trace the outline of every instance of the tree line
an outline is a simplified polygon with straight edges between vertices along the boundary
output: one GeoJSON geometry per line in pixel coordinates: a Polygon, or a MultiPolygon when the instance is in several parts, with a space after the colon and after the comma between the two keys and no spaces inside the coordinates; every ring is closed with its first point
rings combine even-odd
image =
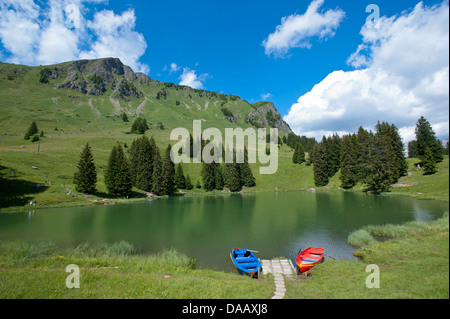
{"type": "MultiPolygon", "coordinates": [[[[110,194],[119,197],[131,197],[133,186],[143,191],[151,192],[159,196],[174,194],[178,189],[190,190],[194,188],[189,175],[184,176],[182,165],[178,164],[176,168],[171,158],[171,146],[166,147],[163,157],[153,138],[144,135],[138,139],[134,140],[129,150],[128,159],[120,143],[112,148],[105,172],[105,185],[110,194]]],[[[243,186],[252,187],[256,185],[255,179],[249,166],[247,156],[245,151],[245,163],[238,163],[222,164],[214,162],[210,164],[203,162],[201,176],[205,191],[222,190],[227,187],[233,192],[240,191],[243,186]]],[[[96,192],[97,172],[91,147],[87,143],[81,153],[74,177],[74,183],[77,191],[92,194],[96,192]]],[[[202,188],[198,180],[195,187],[202,188]]]]}
{"type": "MultiPolygon", "coordinates": [[[[336,134],[327,137],[323,137],[321,143],[314,148],[314,182],[317,187],[326,186],[335,174],[340,171],[341,188],[349,189],[360,183],[364,185],[367,191],[380,192],[388,191],[392,184],[396,183],[400,177],[406,175],[408,167],[405,154],[403,142],[396,126],[386,122],[378,123],[375,127],[375,132],[368,131],[360,127],[357,133],[345,135],[340,137],[336,134]]],[[[436,163],[443,160],[443,148],[441,142],[435,138],[435,134],[427,120],[422,117],[417,121],[416,132],[416,141],[412,144],[414,148],[411,152],[411,142],[409,146],[411,155],[420,159],[423,166],[425,174],[431,174],[435,172],[436,163]]]]}

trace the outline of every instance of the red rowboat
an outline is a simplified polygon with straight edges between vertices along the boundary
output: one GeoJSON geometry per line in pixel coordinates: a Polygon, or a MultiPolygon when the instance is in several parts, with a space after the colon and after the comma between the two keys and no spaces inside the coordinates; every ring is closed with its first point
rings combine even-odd
{"type": "Polygon", "coordinates": [[[296,264],[300,272],[300,273],[304,273],[312,268],[317,264],[324,261],[324,249],[322,248],[318,248],[310,247],[303,251],[299,252],[299,253],[295,259],[296,264]]]}

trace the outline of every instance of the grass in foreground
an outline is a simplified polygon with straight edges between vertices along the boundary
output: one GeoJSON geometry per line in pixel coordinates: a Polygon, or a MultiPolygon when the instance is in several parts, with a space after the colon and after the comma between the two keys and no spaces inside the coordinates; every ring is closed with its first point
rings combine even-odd
{"type": "Polygon", "coordinates": [[[363,228],[371,235],[391,237],[391,240],[384,242],[375,242],[359,250],[355,254],[362,258],[363,262],[353,261],[328,261],[315,267],[313,271],[313,276],[307,280],[286,280],[287,291],[286,298],[341,299],[411,299],[416,298],[425,299],[449,299],[449,218],[447,213],[443,218],[432,222],[415,222],[402,225],[370,226],[363,228]],[[380,289],[367,289],[366,284],[366,278],[371,274],[365,271],[368,264],[375,264],[379,266],[380,272],[380,289]]]}
{"type": "Polygon", "coordinates": [[[0,299],[30,298],[35,299],[70,299],[87,298],[100,299],[107,298],[190,299],[241,299],[250,298],[259,299],[270,298],[273,292],[273,282],[268,279],[255,280],[235,274],[195,268],[195,261],[173,250],[166,251],[155,256],[142,256],[134,255],[132,246],[124,242],[111,245],[92,246],[85,244],[73,249],[59,249],[53,243],[46,241],[13,241],[11,242],[0,242],[0,299]],[[64,271],[70,263],[80,266],[80,289],[67,289],[65,282],[68,274],[64,271]]]}

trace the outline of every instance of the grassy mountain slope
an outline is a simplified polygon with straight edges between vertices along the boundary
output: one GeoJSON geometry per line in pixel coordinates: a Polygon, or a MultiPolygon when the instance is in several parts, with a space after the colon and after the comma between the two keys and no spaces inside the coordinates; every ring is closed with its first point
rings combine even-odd
{"type": "MultiPolygon", "coordinates": [[[[262,102],[252,105],[236,96],[192,89],[188,87],[155,81],[142,74],[135,73],[116,59],[95,60],[70,62],[52,66],[31,67],[0,63],[0,172],[7,181],[2,182],[2,207],[21,207],[32,201],[37,201],[38,205],[85,204],[97,199],[109,199],[104,182],[104,171],[110,151],[117,142],[128,147],[138,135],[130,134],[131,126],[135,118],[140,116],[146,119],[150,127],[146,134],[153,136],[161,150],[174,142],[169,140],[171,130],[177,127],[184,127],[192,131],[192,120],[202,120],[202,128],[215,127],[220,129],[240,127],[263,127],[271,124],[279,127],[281,135],[289,133],[290,129],[276,110],[272,103],[262,102]],[[73,175],[82,148],[87,142],[91,144],[98,169],[98,193],[94,196],[87,196],[74,192],[73,175]],[[45,134],[39,143],[24,140],[24,134],[33,119],[45,134]],[[130,122],[123,122],[122,113],[127,113],[130,122]]],[[[257,164],[251,166],[257,180],[257,190],[296,189],[303,187],[302,183],[286,183],[287,179],[297,167],[291,164],[292,152],[288,147],[281,147],[280,152],[280,162],[278,174],[271,176],[260,176],[257,164]]],[[[189,174],[194,185],[200,179],[201,164],[190,164],[183,167],[185,174],[189,174]]],[[[135,197],[142,197],[142,192],[135,190],[135,197]]]]}

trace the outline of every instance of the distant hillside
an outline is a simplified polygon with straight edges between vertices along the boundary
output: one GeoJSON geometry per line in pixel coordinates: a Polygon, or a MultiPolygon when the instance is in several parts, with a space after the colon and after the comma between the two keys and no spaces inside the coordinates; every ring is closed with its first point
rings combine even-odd
{"type": "Polygon", "coordinates": [[[72,117],[85,124],[98,122],[101,118],[117,119],[125,112],[130,119],[140,116],[146,118],[148,122],[154,125],[162,125],[167,128],[192,127],[192,119],[202,119],[205,126],[223,128],[228,126],[257,127],[277,127],[281,135],[292,132],[272,103],[266,102],[251,104],[237,96],[202,90],[197,90],[184,86],[156,81],[144,74],[135,72],[118,59],[108,58],[103,59],[74,61],[50,66],[31,67],[0,63],[0,89],[2,120],[17,121],[22,119],[64,122],[65,118],[72,117]]]}

